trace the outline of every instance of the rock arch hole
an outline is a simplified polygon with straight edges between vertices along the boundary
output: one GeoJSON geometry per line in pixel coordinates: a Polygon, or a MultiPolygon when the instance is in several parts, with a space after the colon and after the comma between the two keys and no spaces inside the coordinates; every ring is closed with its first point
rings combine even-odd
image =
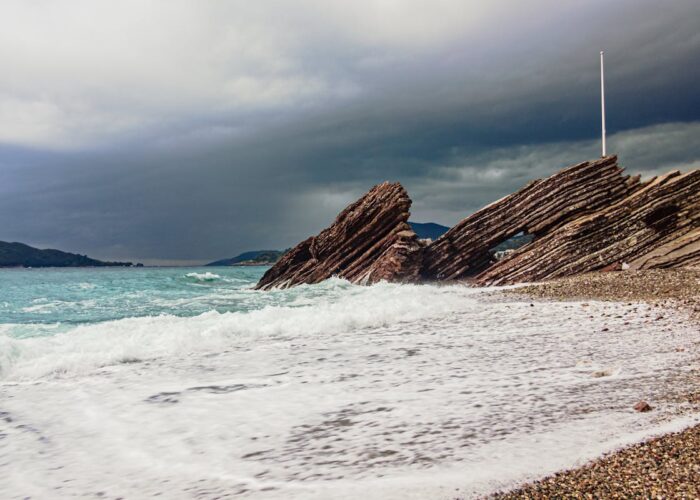
{"type": "Polygon", "coordinates": [[[645,216],[645,223],[650,227],[659,230],[665,227],[671,227],[675,226],[675,219],[680,207],[676,205],[667,205],[657,208],[645,216]]]}
{"type": "Polygon", "coordinates": [[[513,236],[504,240],[489,250],[489,254],[491,255],[493,260],[497,261],[502,259],[521,247],[529,243],[533,240],[534,236],[535,235],[529,234],[525,231],[521,231],[513,236]]]}

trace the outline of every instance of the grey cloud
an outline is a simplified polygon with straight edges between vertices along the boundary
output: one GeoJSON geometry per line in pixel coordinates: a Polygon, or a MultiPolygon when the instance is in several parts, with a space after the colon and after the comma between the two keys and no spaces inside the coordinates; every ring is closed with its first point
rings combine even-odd
{"type": "MultiPolygon", "coordinates": [[[[74,72],[70,66],[53,73],[32,73],[38,61],[27,62],[29,83],[20,101],[33,100],[49,82],[36,81],[41,75],[57,79],[57,92],[41,94],[69,117],[60,134],[52,128],[57,122],[48,116],[43,134],[14,140],[0,130],[0,206],[0,237],[88,253],[96,257],[176,261],[205,261],[252,248],[283,248],[322,228],[347,203],[383,179],[403,181],[414,199],[414,218],[452,224],[471,211],[554,169],[598,155],[597,135],[599,127],[597,51],[604,46],[608,55],[608,108],[611,145],[631,169],[646,172],[698,163],[699,96],[697,92],[700,6],[683,0],[660,5],[649,1],[592,2],[574,7],[555,2],[495,3],[480,14],[484,24],[475,26],[457,2],[446,2],[445,11],[430,11],[422,1],[408,4],[414,15],[400,20],[369,15],[358,7],[309,1],[294,9],[279,3],[289,22],[271,18],[271,8],[258,3],[239,12],[204,8],[192,19],[191,38],[173,45],[186,51],[179,62],[192,67],[173,68],[179,61],[165,44],[173,33],[156,31],[154,40],[135,38],[146,47],[163,46],[163,61],[148,69],[151,57],[135,57],[134,62],[115,61],[114,72],[89,78],[94,82],[113,82],[114,87],[76,88],[86,104],[81,115],[76,94],[62,90],[94,64],[99,51],[76,58],[74,72]],[[236,31],[247,20],[261,31],[236,31]],[[201,46],[201,61],[191,59],[201,46]]],[[[22,83],[0,76],[0,89],[11,96],[22,83]]],[[[182,16],[184,2],[166,16],[182,16]]],[[[183,26],[166,17],[164,26],[183,26]]]]}

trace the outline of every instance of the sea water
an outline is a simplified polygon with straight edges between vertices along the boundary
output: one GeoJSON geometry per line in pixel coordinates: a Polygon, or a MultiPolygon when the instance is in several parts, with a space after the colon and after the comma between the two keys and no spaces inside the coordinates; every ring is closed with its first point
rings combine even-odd
{"type": "Polygon", "coordinates": [[[662,430],[682,427],[696,420],[694,416],[672,417],[681,407],[663,398],[670,384],[677,384],[696,362],[691,356],[700,334],[680,316],[660,315],[645,305],[591,302],[537,303],[495,297],[488,290],[457,286],[379,284],[363,288],[335,278],[316,285],[264,292],[251,289],[265,268],[191,268],[0,270],[0,498],[66,498],[290,498],[468,498],[588,460],[602,452],[662,430]],[[648,399],[656,409],[642,415],[631,408],[640,399],[648,399]]]}

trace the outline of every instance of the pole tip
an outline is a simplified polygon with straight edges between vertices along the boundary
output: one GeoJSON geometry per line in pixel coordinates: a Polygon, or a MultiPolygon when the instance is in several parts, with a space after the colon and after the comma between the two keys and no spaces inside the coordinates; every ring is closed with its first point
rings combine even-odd
{"type": "Polygon", "coordinates": [[[604,51],[601,50],[600,53],[602,56],[604,53],[604,51]]]}

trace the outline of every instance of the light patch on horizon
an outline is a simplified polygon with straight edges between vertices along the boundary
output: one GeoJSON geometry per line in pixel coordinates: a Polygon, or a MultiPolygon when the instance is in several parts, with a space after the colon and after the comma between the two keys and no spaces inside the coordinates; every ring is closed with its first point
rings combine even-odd
{"type": "MultiPolygon", "coordinates": [[[[456,156],[449,165],[429,167],[431,174],[428,182],[410,182],[411,189],[409,193],[413,198],[412,220],[435,220],[448,225],[452,225],[476,210],[523,186],[533,179],[545,177],[564,167],[600,156],[600,139],[502,148],[475,156],[456,156]]],[[[621,132],[608,136],[609,153],[618,155],[619,162],[628,175],[640,174],[645,178],[663,174],[673,170],[687,171],[700,168],[700,122],[685,123],[669,123],[621,132]]]]}

